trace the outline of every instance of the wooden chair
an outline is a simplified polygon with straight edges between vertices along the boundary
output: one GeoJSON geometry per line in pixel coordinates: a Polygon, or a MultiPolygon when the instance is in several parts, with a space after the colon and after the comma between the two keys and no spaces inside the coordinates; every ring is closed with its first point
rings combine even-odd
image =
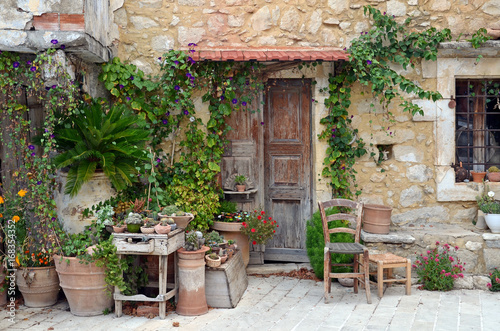
{"type": "Polygon", "coordinates": [[[321,215],[325,240],[324,259],[324,277],[325,303],[328,302],[329,294],[331,291],[331,278],[354,278],[354,292],[358,294],[358,280],[364,284],[368,304],[371,303],[369,273],[369,255],[368,250],[364,245],[360,244],[361,221],[363,204],[351,200],[343,199],[334,199],[327,201],[318,203],[321,215]],[[354,237],[354,243],[338,242],[330,242],[330,233],[351,233],[354,237]],[[353,254],[353,263],[336,264],[332,264],[331,257],[331,253],[349,254],[353,254]],[[338,228],[328,229],[328,223],[335,220],[345,220],[356,223],[356,229],[346,228],[338,228]],[[345,207],[350,208],[352,212],[356,212],[356,215],[343,213],[339,213],[326,216],[326,209],[331,207],[345,207]],[[335,273],[331,272],[332,266],[349,266],[353,268],[353,272],[339,273],[335,273]]]}

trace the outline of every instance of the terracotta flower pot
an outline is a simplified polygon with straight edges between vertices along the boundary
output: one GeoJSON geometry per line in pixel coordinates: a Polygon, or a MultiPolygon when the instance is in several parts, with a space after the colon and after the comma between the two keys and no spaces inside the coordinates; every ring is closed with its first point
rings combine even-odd
{"type": "Polygon", "coordinates": [[[215,259],[213,259],[207,255],[205,256],[206,264],[210,267],[211,267],[215,268],[220,266],[222,262],[222,260],[220,256],[216,256],[218,257],[215,259]]]}
{"type": "Polygon", "coordinates": [[[155,224],[154,230],[155,230],[157,234],[168,234],[171,230],[171,226],[169,225],[163,226],[165,225],[158,224],[156,226],[155,224]]]}
{"type": "Polygon", "coordinates": [[[214,221],[213,225],[210,227],[214,230],[218,231],[222,235],[223,235],[226,240],[233,240],[238,244],[238,248],[241,249],[243,261],[246,268],[247,264],[248,266],[250,253],[249,252],[249,241],[248,236],[241,233],[240,229],[242,226],[242,222],[224,222],[214,221]]]}
{"type": "Polygon", "coordinates": [[[113,231],[116,233],[123,233],[125,231],[126,227],[124,226],[113,226],[113,231]]]}
{"type": "Polygon", "coordinates": [[[370,233],[381,234],[388,234],[391,221],[391,216],[392,208],[384,205],[365,204],[363,208],[363,216],[362,218],[363,230],[370,233]]]}
{"type": "Polygon", "coordinates": [[[178,277],[179,281],[178,298],[178,302],[176,308],[176,312],[180,315],[195,316],[204,314],[208,312],[208,306],[206,301],[205,288],[205,254],[210,248],[206,246],[202,246],[199,250],[193,251],[187,251],[183,248],[177,249],[178,259],[178,277]]]}
{"type": "Polygon", "coordinates": [[[60,288],[58,275],[54,266],[50,266],[48,267],[33,267],[29,268],[23,267],[19,267],[16,271],[16,282],[19,289],[23,296],[25,306],[35,308],[53,306],[57,301],[57,299],[60,288]]]}
{"type": "Polygon", "coordinates": [[[95,263],[82,263],[75,257],[63,257],[54,255],[55,267],[60,279],[60,285],[64,292],[69,304],[71,313],[77,316],[88,316],[101,315],[106,308],[110,309],[113,305],[114,301],[112,296],[106,290],[108,286],[105,281],[105,268],[96,266],[95,263]]]}
{"type": "Polygon", "coordinates": [[[194,215],[189,213],[186,213],[185,216],[172,216],[164,215],[159,213],[158,215],[160,218],[164,218],[169,217],[167,218],[172,218],[179,228],[186,228],[190,222],[194,219],[194,215]]]}
{"type": "Polygon", "coordinates": [[[237,192],[244,192],[246,188],[246,185],[236,185],[237,192]]]}
{"type": "Polygon", "coordinates": [[[488,175],[488,179],[492,182],[500,182],[500,172],[489,172],[488,175]]]}
{"type": "Polygon", "coordinates": [[[473,177],[473,182],[477,182],[479,183],[483,182],[483,180],[486,174],[486,172],[479,172],[471,171],[472,179],[473,177]]]}

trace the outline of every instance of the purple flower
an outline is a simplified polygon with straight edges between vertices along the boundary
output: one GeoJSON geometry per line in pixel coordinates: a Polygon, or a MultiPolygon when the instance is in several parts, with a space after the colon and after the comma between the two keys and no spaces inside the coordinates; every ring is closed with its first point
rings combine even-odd
{"type": "Polygon", "coordinates": [[[130,80],[134,80],[134,76],[130,76],[129,80],[130,78],[130,80]]]}
{"type": "Polygon", "coordinates": [[[51,220],[54,221],[57,219],[54,217],[52,217],[51,220]]]}
{"type": "Polygon", "coordinates": [[[37,68],[35,67],[37,66],[32,66],[30,69],[31,72],[35,72],[37,68]]]}
{"type": "Polygon", "coordinates": [[[178,62],[177,60],[173,62],[177,65],[179,64],[179,61],[178,62]]]}
{"type": "Polygon", "coordinates": [[[224,95],[221,95],[220,99],[222,102],[225,98],[224,95]]]}
{"type": "Polygon", "coordinates": [[[48,91],[51,89],[49,88],[51,87],[47,86],[44,88],[48,91]]]}
{"type": "Polygon", "coordinates": [[[332,131],[333,132],[335,132],[337,130],[333,128],[332,131]]]}
{"type": "Polygon", "coordinates": [[[158,163],[162,162],[161,161],[161,158],[157,158],[156,161],[158,163]]]}
{"type": "Polygon", "coordinates": [[[30,144],[28,147],[30,150],[34,150],[35,148],[36,147],[30,144]]]}
{"type": "Polygon", "coordinates": [[[261,125],[264,125],[264,122],[261,122],[261,125]]]}
{"type": "Polygon", "coordinates": [[[62,44],[60,48],[63,50],[67,47],[63,44],[63,46],[62,44]]]}
{"type": "Polygon", "coordinates": [[[179,101],[179,99],[177,99],[176,98],[175,103],[178,103],[179,101]]]}
{"type": "Polygon", "coordinates": [[[313,102],[315,102],[315,99],[313,98],[310,100],[313,102]]]}
{"type": "Polygon", "coordinates": [[[58,44],[58,40],[54,39],[50,41],[52,42],[51,43],[55,45],[58,44]]]}
{"type": "Polygon", "coordinates": [[[16,61],[13,63],[13,67],[16,68],[18,68],[20,65],[20,63],[16,61]]]}
{"type": "Polygon", "coordinates": [[[188,110],[184,110],[183,114],[184,112],[184,115],[188,115],[189,113],[189,111],[188,110]]]}
{"type": "Polygon", "coordinates": [[[161,62],[162,57],[158,57],[158,61],[159,59],[161,62]]]}
{"type": "Polygon", "coordinates": [[[130,101],[132,99],[130,97],[126,97],[127,101],[130,101]]]}
{"type": "Polygon", "coordinates": [[[370,65],[372,64],[372,61],[371,60],[367,60],[367,64],[370,65]]]}
{"type": "Polygon", "coordinates": [[[180,86],[179,85],[175,85],[174,89],[177,91],[180,90],[180,86]]]}
{"type": "Polygon", "coordinates": [[[168,124],[168,120],[164,119],[163,121],[162,119],[162,123],[165,125],[168,124]]]}
{"type": "Polygon", "coordinates": [[[332,134],[332,138],[336,138],[336,136],[332,134]]]}
{"type": "Polygon", "coordinates": [[[167,117],[170,116],[170,112],[167,112],[166,115],[167,117]]]}
{"type": "Polygon", "coordinates": [[[194,47],[198,45],[194,43],[193,43],[189,43],[188,46],[190,47],[194,47]]]}
{"type": "Polygon", "coordinates": [[[44,132],[46,132],[46,133],[50,131],[47,129],[45,129],[44,132]]]}
{"type": "Polygon", "coordinates": [[[42,181],[37,181],[37,185],[41,185],[42,183],[42,181]]]}
{"type": "Polygon", "coordinates": [[[386,15],[386,12],[383,12],[383,15],[386,15]]]}
{"type": "Polygon", "coordinates": [[[190,78],[194,77],[189,73],[186,73],[186,76],[190,78]]]}
{"type": "Polygon", "coordinates": [[[232,98],[232,103],[235,104],[239,101],[235,98],[233,100],[232,98]]]}
{"type": "Polygon", "coordinates": [[[32,152],[31,155],[33,157],[37,154],[34,152],[32,152]]]}
{"type": "Polygon", "coordinates": [[[192,53],[195,53],[195,50],[194,49],[189,51],[192,53]]]}
{"type": "Polygon", "coordinates": [[[246,106],[247,104],[248,103],[244,101],[240,104],[242,104],[242,106],[246,106]]]}
{"type": "Polygon", "coordinates": [[[50,138],[54,138],[55,136],[56,135],[52,134],[51,133],[50,138]]]}
{"type": "Polygon", "coordinates": [[[51,85],[53,86],[50,88],[55,89],[57,88],[57,85],[51,85]]]}
{"type": "Polygon", "coordinates": [[[119,88],[122,89],[124,88],[124,85],[120,84],[119,83],[119,88]]]}

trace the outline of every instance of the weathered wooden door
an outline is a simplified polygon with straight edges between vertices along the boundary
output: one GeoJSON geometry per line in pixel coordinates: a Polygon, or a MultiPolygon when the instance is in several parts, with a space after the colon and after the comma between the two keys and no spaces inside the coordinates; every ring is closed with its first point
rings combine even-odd
{"type": "Polygon", "coordinates": [[[266,244],[265,260],[291,261],[302,262],[308,261],[305,249],[306,222],[311,216],[312,208],[311,191],[312,187],[311,181],[311,85],[309,80],[270,80],[265,102],[264,113],[264,195],[266,211],[278,222],[279,227],[274,238],[266,244]]]}

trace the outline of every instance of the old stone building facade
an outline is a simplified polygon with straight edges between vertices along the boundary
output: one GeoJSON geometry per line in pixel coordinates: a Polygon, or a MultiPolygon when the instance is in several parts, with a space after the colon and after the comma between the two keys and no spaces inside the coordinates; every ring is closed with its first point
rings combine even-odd
{"type": "MultiPolygon", "coordinates": [[[[497,237],[485,237],[472,226],[477,214],[476,196],[482,193],[484,184],[455,182],[455,172],[451,165],[456,162],[456,107],[449,101],[456,100],[456,80],[496,79],[500,77],[500,41],[489,41],[477,50],[464,40],[480,28],[497,27],[500,22],[500,1],[496,0],[282,0],[109,0],[109,6],[98,0],[23,1],[9,0],[0,3],[0,50],[33,52],[50,46],[50,40],[57,37],[67,45],[66,53],[78,55],[88,63],[104,62],[115,56],[136,65],[148,75],[158,72],[158,58],[169,49],[186,49],[189,43],[197,43],[197,50],[287,50],[334,48],[340,50],[349,47],[350,41],[370,28],[371,22],[363,13],[363,6],[370,5],[402,22],[409,17],[413,18],[410,26],[413,30],[450,28],[455,39],[461,36],[461,41],[441,44],[437,61],[423,61],[405,74],[427,89],[439,91],[444,98],[437,102],[423,101],[413,94],[406,97],[423,108],[425,116],[412,116],[394,106],[391,110],[395,115],[395,123],[387,123],[381,109],[369,107],[373,101],[367,88],[355,85],[350,111],[353,116],[353,125],[370,148],[368,155],[359,159],[356,165],[358,183],[363,191],[359,198],[365,202],[388,205],[393,208],[392,218],[393,232],[403,234],[398,239],[373,238],[372,242],[393,242],[388,245],[372,244],[381,250],[388,249],[406,255],[413,254],[413,242],[423,249],[439,238],[453,242],[464,249],[463,258],[471,264],[470,272],[481,273],[500,265],[497,237]],[[478,54],[484,57],[476,62],[478,54]]],[[[315,211],[317,202],[331,197],[327,181],[321,178],[326,145],[317,138],[322,129],[319,122],[326,112],[323,102],[326,96],[319,91],[328,84],[328,75],[333,73],[336,61],[328,61],[314,70],[288,70],[274,74],[271,78],[287,79],[304,77],[316,81],[317,85],[311,85],[310,97],[316,101],[311,103],[310,128],[311,159],[310,180],[311,197],[308,203],[315,211]]],[[[255,174],[257,183],[265,187],[265,176],[255,174]]],[[[490,183],[490,189],[500,195],[500,184],[490,183]]],[[[266,115],[263,109],[254,121],[259,124],[266,115]]],[[[256,195],[256,203],[264,203],[264,192],[256,195]]],[[[207,107],[198,102],[201,111],[207,107]]]]}

